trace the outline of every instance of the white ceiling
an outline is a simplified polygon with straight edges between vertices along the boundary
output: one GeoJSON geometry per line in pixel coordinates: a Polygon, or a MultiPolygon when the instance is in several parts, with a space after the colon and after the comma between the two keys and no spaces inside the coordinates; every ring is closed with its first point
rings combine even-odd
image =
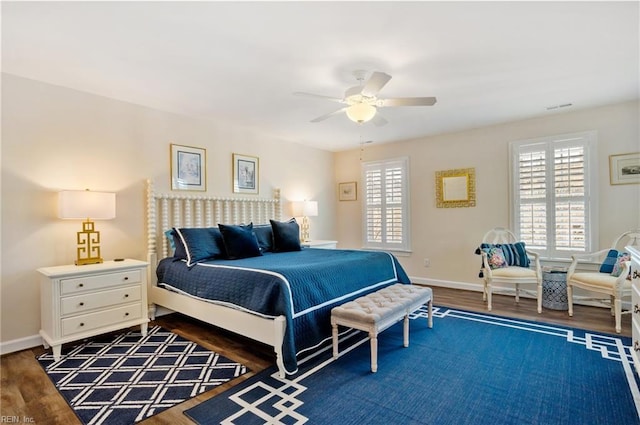
{"type": "Polygon", "coordinates": [[[2,2],[2,68],[3,72],[168,111],[241,125],[269,136],[332,151],[355,148],[362,139],[380,143],[402,140],[619,102],[639,98],[639,2],[604,2],[141,2],[2,2]],[[381,128],[369,123],[359,126],[341,115],[316,124],[308,121],[343,106],[333,102],[292,96],[297,90],[341,98],[345,89],[357,84],[351,72],[357,69],[378,70],[394,76],[380,93],[381,97],[436,96],[436,106],[385,108],[379,111],[390,123],[381,128]],[[546,106],[573,103],[572,107],[547,111],[546,106]]]}

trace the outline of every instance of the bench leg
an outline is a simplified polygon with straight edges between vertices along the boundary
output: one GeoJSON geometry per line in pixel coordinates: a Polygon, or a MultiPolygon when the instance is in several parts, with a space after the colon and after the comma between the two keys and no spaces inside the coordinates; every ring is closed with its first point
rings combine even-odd
{"type": "Polygon", "coordinates": [[[371,358],[371,370],[373,373],[377,372],[377,333],[375,332],[370,332],[370,336],[371,358]]]}
{"type": "Polygon", "coordinates": [[[334,359],[338,358],[339,349],[338,348],[338,325],[336,324],[332,324],[332,337],[333,353],[333,357],[334,359]]]}
{"type": "Polygon", "coordinates": [[[433,327],[433,323],[432,306],[432,299],[430,299],[427,304],[428,310],[428,327],[431,328],[433,327]]]}
{"type": "Polygon", "coordinates": [[[409,344],[409,316],[408,314],[404,316],[403,331],[404,341],[403,346],[408,348],[409,344]]]}

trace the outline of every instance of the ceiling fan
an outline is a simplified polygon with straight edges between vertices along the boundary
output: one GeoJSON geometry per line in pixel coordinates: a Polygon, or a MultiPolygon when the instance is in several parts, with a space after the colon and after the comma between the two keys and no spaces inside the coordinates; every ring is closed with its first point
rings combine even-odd
{"type": "Polygon", "coordinates": [[[296,91],[293,95],[324,99],[348,105],[342,108],[311,120],[311,122],[320,122],[340,113],[345,112],[348,118],[353,121],[360,124],[373,120],[374,124],[380,126],[387,124],[387,120],[377,113],[377,108],[385,107],[408,106],[433,106],[436,102],[436,97],[413,97],[391,98],[380,98],[377,96],[379,92],[388,82],[392,77],[385,73],[376,71],[372,73],[369,79],[364,83],[366,71],[362,70],[358,70],[353,72],[360,85],[349,88],[345,91],[344,97],[340,98],[296,91]]]}

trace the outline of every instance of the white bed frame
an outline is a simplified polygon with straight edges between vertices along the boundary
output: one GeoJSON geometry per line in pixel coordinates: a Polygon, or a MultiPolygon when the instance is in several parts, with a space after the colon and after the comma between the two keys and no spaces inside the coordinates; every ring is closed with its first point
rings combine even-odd
{"type": "Polygon", "coordinates": [[[281,220],[282,208],[279,189],[274,190],[274,198],[226,198],[185,195],[179,193],[155,194],[151,180],[147,180],[147,225],[149,274],[148,279],[149,284],[148,293],[150,318],[155,319],[156,306],[161,306],[266,344],[273,347],[280,376],[285,377],[282,349],[286,325],[285,316],[279,316],[274,319],[266,318],[242,311],[204,301],[157,286],[156,266],[160,260],[170,255],[170,244],[163,232],[174,227],[215,227],[219,223],[235,224],[252,222],[256,224],[269,223],[269,219],[281,220]]]}

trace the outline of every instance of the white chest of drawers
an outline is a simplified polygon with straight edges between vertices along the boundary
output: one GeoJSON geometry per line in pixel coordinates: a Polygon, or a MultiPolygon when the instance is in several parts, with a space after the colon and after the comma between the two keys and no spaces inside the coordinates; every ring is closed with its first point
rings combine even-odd
{"type": "Polygon", "coordinates": [[[52,345],[54,357],[57,361],[61,356],[61,348],[62,344],[140,324],[142,333],[146,335],[149,321],[147,311],[147,276],[146,271],[148,263],[141,261],[128,259],[120,262],[110,261],[98,264],[80,266],[70,265],[41,268],[37,270],[42,276],[40,284],[41,296],[41,327],[40,334],[44,341],[45,349],[52,345]]]}
{"type": "Polygon", "coordinates": [[[637,373],[640,374],[640,292],[640,250],[637,248],[632,246],[628,246],[624,249],[631,254],[631,266],[632,288],[632,343],[633,343],[631,352],[634,360],[635,368],[637,373]]]}

